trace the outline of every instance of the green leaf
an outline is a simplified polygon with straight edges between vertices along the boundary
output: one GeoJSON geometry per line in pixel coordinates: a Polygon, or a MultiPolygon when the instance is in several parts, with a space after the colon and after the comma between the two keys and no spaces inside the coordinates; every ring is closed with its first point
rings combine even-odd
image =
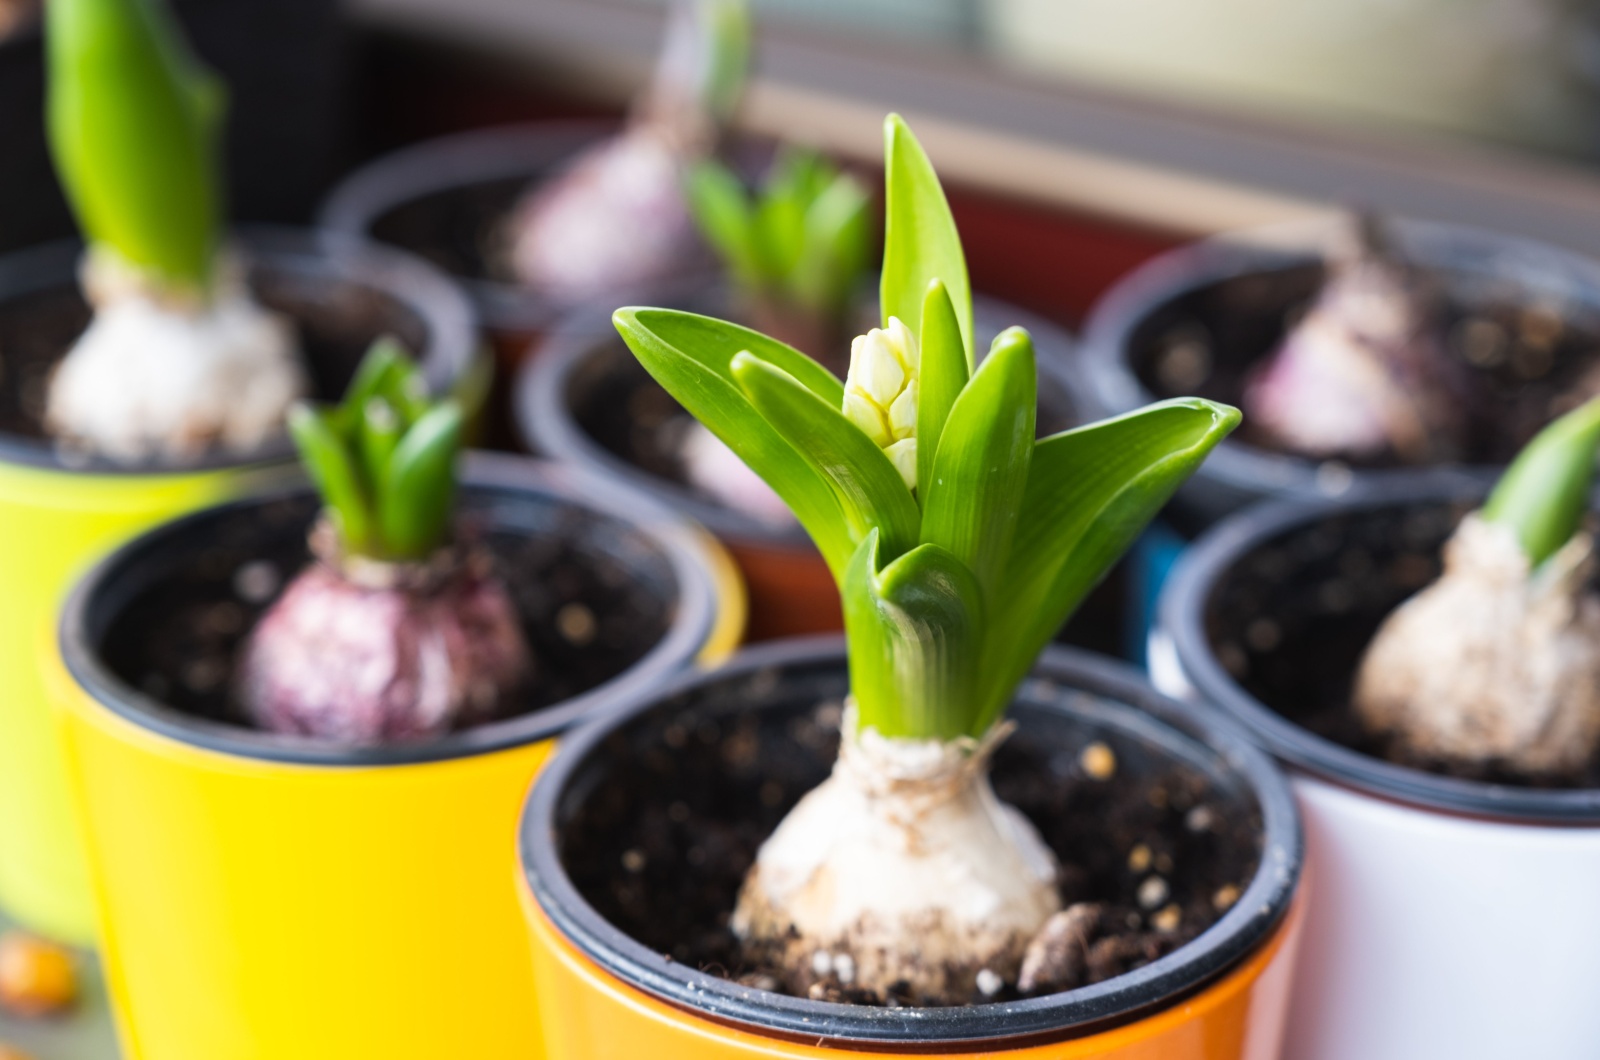
{"type": "Polygon", "coordinates": [[[223,87],[189,52],[164,5],[157,0],[51,0],[45,7],[49,69],[48,128],[56,167],[79,222],[90,242],[109,247],[128,263],[180,286],[203,288],[208,286],[222,213],[217,133],[223,108],[223,87]]]}
{"type": "Polygon", "coordinates": [[[726,122],[732,115],[741,97],[748,69],[751,32],[750,14],[745,0],[698,0],[696,14],[700,43],[699,100],[704,109],[718,122],[726,122]]]}
{"type": "Polygon", "coordinates": [[[975,355],[970,284],[960,240],[940,183],[924,151],[900,116],[892,113],[885,121],[886,206],[884,255],[880,287],[880,305],[883,327],[891,316],[897,316],[920,337],[923,302],[929,283],[936,278],[944,283],[958,320],[970,371],[974,366],[975,355]]]}
{"type": "Polygon", "coordinates": [[[1013,690],[1040,652],[1084,597],[1131,544],[1179,486],[1240,421],[1237,409],[1200,399],[1186,398],[1161,402],[1131,413],[1057,434],[1036,443],[1017,530],[998,600],[1005,602],[995,615],[984,644],[985,698],[977,731],[982,732],[1004,709],[1013,690]]]}
{"type": "Polygon", "coordinates": [[[800,454],[833,490],[853,542],[864,540],[874,529],[880,531],[884,549],[893,558],[916,545],[920,514],[912,495],[884,451],[844,415],[840,405],[826,402],[781,369],[745,351],[734,357],[731,367],[735,380],[760,416],[800,454]]]}
{"type": "Polygon", "coordinates": [[[940,544],[973,570],[993,607],[1003,598],[997,592],[1019,516],[1034,449],[1037,380],[1032,342],[1025,330],[1011,327],[996,337],[987,356],[952,405],[940,437],[932,475],[924,487],[922,541],[940,544]]]}
{"type": "Polygon", "coordinates": [[[358,433],[364,480],[368,487],[368,495],[375,495],[386,479],[389,464],[406,429],[399,415],[385,399],[376,396],[369,398],[360,421],[358,433]]]}
{"type": "Polygon", "coordinates": [[[469,446],[477,443],[478,437],[485,428],[484,415],[493,387],[496,371],[495,359],[492,351],[485,343],[477,350],[469,364],[450,389],[450,397],[461,407],[466,427],[464,442],[469,446]]]}
{"type": "Polygon", "coordinates": [[[799,380],[828,403],[842,407],[843,386],[836,377],[801,353],[746,328],[705,317],[672,310],[631,307],[618,310],[612,318],[616,328],[643,366],[677,401],[727,445],[778,493],[813,539],[836,576],[841,576],[855,548],[841,506],[829,484],[756,410],[734,379],[730,365],[735,355],[746,350],[799,380]]]}
{"type": "Polygon", "coordinates": [[[308,473],[323,499],[344,547],[351,552],[365,552],[370,548],[374,526],[367,495],[361,484],[359,473],[330,410],[300,402],[292,406],[287,417],[288,429],[308,473]]]}
{"type": "Polygon", "coordinates": [[[1520,452],[1498,482],[1481,512],[1486,520],[1513,528],[1532,566],[1537,567],[1567,543],[1577,531],[1587,510],[1600,438],[1600,398],[1594,398],[1549,424],[1520,452]]]}
{"type": "Polygon", "coordinates": [[[390,458],[379,491],[379,527],[385,553],[390,559],[422,560],[446,541],[453,506],[456,458],[459,452],[463,423],[462,409],[453,401],[446,400],[423,415],[405,434],[390,458]]]}
{"type": "Polygon", "coordinates": [[[759,288],[765,280],[762,252],[745,189],[737,177],[718,162],[707,160],[690,167],[686,181],[687,202],[700,232],[717,252],[737,281],[747,286],[759,288]]]}
{"type": "Polygon", "coordinates": [[[869,244],[868,227],[870,196],[858,180],[848,173],[837,173],[810,203],[805,216],[804,251],[797,262],[790,283],[795,301],[815,312],[836,316],[847,309],[866,264],[869,244]]]}
{"type": "Polygon", "coordinates": [[[862,541],[840,586],[846,615],[852,694],[856,701],[859,725],[890,737],[952,739],[969,733],[982,640],[984,608],[981,591],[971,571],[947,551],[933,544],[920,545],[879,570],[879,535],[875,529],[862,541]]]}
{"type": "Polygon", "coordinates": [[[942,281],[934,280],[929,283],[924,302],[920,340],[920,370],[916,434],[918,441],[918,469],[919,497],[925,510],[929,486],[934,481],[934,464],[945,423],[957,398],[968,382],[969,370],[955,312],[942,281]]]}
{"type": "Polygon", "coordinates": [[[346,389],[337,414],[342,435],[352,441],[359,437],[361,422],[370,399],[388,392],[391,377],[404,371],[411,361],[403,346],[393,336],[383,336],[376,340],[368,349],[346,389]]]}

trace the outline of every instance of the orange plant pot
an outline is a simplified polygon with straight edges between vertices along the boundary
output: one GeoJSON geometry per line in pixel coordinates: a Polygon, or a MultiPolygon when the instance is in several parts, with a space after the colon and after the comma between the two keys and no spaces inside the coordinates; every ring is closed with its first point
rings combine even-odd
{"type": "MultiPolygon", "coordinates": [[[[797,798],[827,765],[816,739],[819,705],[839,701],[848,690],[848,672],[839,639],[821,638],[751,648],[715,672],[685,675],[569,735],[530,795],[522,821],[523,888],[545,1047],[550,1060],[789,1060],[915,1053],[1025,1060],[1269,1060],[1279,1054],[1307,894],[1300,886],[1304,843],[1288,784],[1262,753],[1207,708],[1182,705],[1155,692],[1136,671],[1101,657],[1069,649],[1050,649],[1016,695],[1008,768],[1043,768],[1051,778],[1092,739],[1108,745],[1120,769],[1137,778],[1188,774],[1219,818],[1259,821],[1259,858],[1242,876],[1241,897],[1188,941],[1148,963],[1101,982],[1055,994],[947,1008],[872,1008],[772,993],[713,975],[669,954],[699,922],[674,920],[668,932],[652,934],[664,913],[633,897],[621,904],[607,868],[622,843],[650,851],[645,888],[674,886],[665,874],[698,870],[697,887],[731,893],[725,871],[674,846],[678,836],[749,834],[761,811],[737,809],[747,785],[780,816],[784,802],[768,800],[767,787],[782,780],[785,801],[797,798]],[[680,832],[637,831],[663,800],[682,801],[709,823],[680,832]],[[670,765],[658,766],[658,740],[674,748],[670,765]]],[[[1075,831],[1070,842],[1096,841],[1075,831]]]]}

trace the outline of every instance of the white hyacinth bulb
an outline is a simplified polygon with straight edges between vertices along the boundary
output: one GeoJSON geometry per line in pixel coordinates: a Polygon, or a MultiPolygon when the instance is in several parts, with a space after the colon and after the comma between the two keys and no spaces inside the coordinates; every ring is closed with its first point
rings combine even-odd
{"type": "Polygon", "coordinates": [[[844,414],[885,451],[910,490],[917,488],[917,449],[916,434],[919,354],[916,338],[898,317],[890,317],[887,328],[873,329],[853,340],[843,405],[844,414]]]}

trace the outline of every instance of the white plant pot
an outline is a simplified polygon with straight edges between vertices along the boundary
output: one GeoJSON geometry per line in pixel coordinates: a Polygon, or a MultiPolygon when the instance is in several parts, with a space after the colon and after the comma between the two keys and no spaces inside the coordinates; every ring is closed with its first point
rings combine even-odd
{"type": "MultiPolygon", "coordinates": [[[[1206,620],[1212,596],[1238,560],[1257,546],[1336,512],[1401,502],[1402,493],[1383,500],[1312,505],[1285,503],[1258,506],[1219,525],[1182,562],[1162,597],[1159,624],[1150,637],[1149,664],[1154,685],[1171,696],[1210,700],[1244,723],[1287,767],[1307,827],[1310,906],[1283,1054],[1287,1060],[1507,1060],[1592,1060],[1600,1055],[1600,790],[1533,790],[1433,776],[1362,755],[1300,728],[1257,699],[1228,674],[1209,645],[1206,620]]],[[[1411,501],[1429,492],[1412,486],[1411,501]]]]}

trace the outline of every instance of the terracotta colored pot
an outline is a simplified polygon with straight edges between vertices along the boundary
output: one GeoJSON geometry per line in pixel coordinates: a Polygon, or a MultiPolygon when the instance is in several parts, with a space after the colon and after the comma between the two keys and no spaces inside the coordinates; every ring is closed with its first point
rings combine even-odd
{"type": "Polygon", "coordinates": [[[1600,981],[1600,911],[1592,892],[1600,874],[1600,788],[1551,789],[1456,778],[1400,766],[1311,731],[1337,724],[1327,710],[1338,703],[1381,620],[1424,581],[1392,586],[1383,571],[1437,569],[1437,549],[1462,515],[1480,504],[1489,487],[1419,473],[1357,499],[1261,504],[1216,525],[1183,559],[1162,597],[1150,654],[1155,683],[1170,694],[1198,697],[1222,707],[1287,766],[1306,823],[1315,905],[1309,908],[1300,972],[1291,1006],[1286,1055],[1302,1060],[1409,1060],[1423,1056],[1475,1060],[1520,1056],[1565,1060],[1593,1057],[1600,1046],[1600,1014],[1591,985],[1600,981]]]}
{"type": "MultiPolygon", "coordinates": [[[[57,608],[73,577],[104,552],[145,526],[233,495],[293,465],[287,438],[276,441],[251,458],[212,459],[184,467],[158,465],[134,470],[106,462],[68,462],[45,440],[0,432],[0,905],[30,928],[85,944],[93,935],[87,880],[39,665],[38,649],[52,638],[57,608]]],[[[247,233],[242,241],[251,285],[264,302],[294,319],[300,331],[315,389],[323,397],[340,394],[369,343],[387,332],[405,340],[420,354],[431,383],[445,386],[469,363],[476,340],[476,323],[470,304],[448,280],[428,265],[392,250],[331,233],[263,229],[247,233]]],[[[18,386],[24,346],[51,357],[64,353],[90,318],[77,288],[78,243],[63,242],[0,258],[0,369],[18,386]]]]}
{"type": "MultiPolygon", "coordinates": [[[[726,506],[685,484],[670,459],[646,467],[615,434],[642,429],[636,403],[645,398],[664,419],[679,409],[638,364],[610,324],[611,306],[594,306],[568,316],[550,334],[539,357],[522,369],[514,395],[518,429],[526,445],[536,453],[642,487],[712,530],[741,564],[751,597],[750,640],[839,630],[843,624],[835,583],[825,563],[797,523],[774,524],[726,506]],[[603,437],[603,422],[610,421],[613,438],[603,437]]],[[[980,350],[1004,327],[1025,325],[1034,338],[1039,369],[1041,435],[1080,423],[1071,339],[1047,320],[982,295],[974,301],[980,350]]],[[[667,292],[662,304],[723,317],[732,316],[731,298],[720,287],[692,283],[667,292]]]]}
{"type": "Polygon", "coordinates": [[[285,578],[308,560],[304,537],[319,505],[307,489],[240,501],[170,523],[135,540],[101,564],[76,591],[63,617],[56,700],[94,875],[106,976],[129,1060],[349,1060],[356,1057],[517,1060],[540,1054],[528,949],[514,886],[513,834],[526,788],[565,726],[634,692],[643,694],[695,660],[716,661],[737,643],[743,604],[736,576],[709,535],[636,495],[565,469],[512,457],[471,457],[460,498],[461,511],[509,556],[561,554],[556,573],[579,587],[510,586],[532,591],[524,615],[537,659],[573,660],[539,709],[421,743],[359,750],[248,729],[227,719],[180,674],[158,700],[139,660],[161,645],[139,631],[161,622],[179,593],[188,608],[241,607],[234,582],[242,564],[267,561],[285,578]],[[558,593],[597,593],[621,577],[633,595],[607,605],[640,637],[623,652],[602,637],[588,647],[552,635],[558,593]]]}
{"type": "MultiPolygon", "coordinates": [[[[828,638],[766,645],[748,650],[715,672],[684,676],[573,733],[534,786],[522,822],[522,849],[539,1000],[551,1057],[723,1060],[925,1053],[967,1057],[1251,1058],[1266,1060],[1278,1052],[1301,914],[1291,910],[1301,872],[1301,835],[1286,782],[1240,734],[1205,708],[1185,707],[1158,695],[1130,668],[1087,653],[1052,648],[1019,692],[1011,716],[1020,726],[1007,745],[1041,762],[1071,761],[1091,738],[1107,742],[1123,769],[1176,759],[1205,772],[1209,797],[1229,800],[1223,814],[1260,814],[1261,860],[1238,901],[1197,937],[1155,961],[1104,982],[1049,996],[950,1008],[882,1008],[815,1001],[763,991],[690,967],[641,942],[597,911],[569,869],[570,829],[604,798],[609,821],[648,810],[618,810],[608,779],[639,768],[638,762],[708,731],[745,733],[760,765],[757,779],[785,774],[787,786],[804,786],[791,763],[799,752],[778,750],[815,717],[818,703],[838,702],[849,686],[841,641],[828,638]]],[[[721,780],[685,776],[681,797],[696,809],[732,782],[732,765],[721,780]]]]}

